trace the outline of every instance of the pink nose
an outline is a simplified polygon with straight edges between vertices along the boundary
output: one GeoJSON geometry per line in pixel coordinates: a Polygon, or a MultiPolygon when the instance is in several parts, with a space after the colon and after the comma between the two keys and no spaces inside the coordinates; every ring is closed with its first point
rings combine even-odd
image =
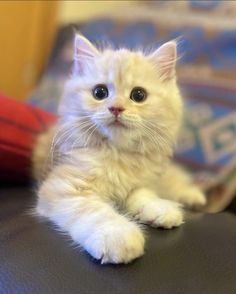
{"type": "Polygon", "coordinates": [[[124,108],[120,107],[110,107],[108,108],[111,113],[116,116],[120,115],[119,114],[125,110],[124,108]]]}

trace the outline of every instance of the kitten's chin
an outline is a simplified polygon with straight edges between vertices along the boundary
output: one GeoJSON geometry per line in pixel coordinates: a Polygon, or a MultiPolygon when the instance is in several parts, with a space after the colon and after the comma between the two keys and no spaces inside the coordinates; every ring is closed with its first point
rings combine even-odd
{"type": "Polygon", "coordinates": [[[131,132],[129,127],[127,126],[113,123],[112,125],[104,127],[101,132],[106,137],[108,141],[112,146],[116,148],[121,149],[132,151],[137,149],[137,142],[139,142],[139,136],[135,129],[131,132]]]}
{"type": "Polygon", "coordinates": [[[114,130],[118,130],[127,129],[127,126],[122,122],[118,120],[116,120],[108,124],[108,127],[114,129],[114,130]]]}
{"type": "Polygon", "coordinates": [[[118,119],[113,119],[115,120],[110,120],[105,122],[102,126],[100,124],[100,129],[102,133],[106,136],[111,139],[118,137],[121,137],[126,135],[128,129],[129,129],[126,123],[122,120],[118,119]]]}
{"type": "Polygon", "coordinates": [[[119,122],[115,122],[115,121],[113,122],[109,122],[109,123],[99,127],[100,131],[100,133],[104,135],[109,141],[114,143],[115,144],[118,142],[122,141],[125,137],[126,140],[130,138],[127,135],[127,133],[128,127],[123,124],[119,122]]]}
{"type": "Polygon", "coordinates": [[[102,128],[102,133],[103,133],[109,138],[112,140],[117,138],[126,137],[127,131],[128,130],[127,126],[124,125],[117,122],[114,122],[102,128]]]}

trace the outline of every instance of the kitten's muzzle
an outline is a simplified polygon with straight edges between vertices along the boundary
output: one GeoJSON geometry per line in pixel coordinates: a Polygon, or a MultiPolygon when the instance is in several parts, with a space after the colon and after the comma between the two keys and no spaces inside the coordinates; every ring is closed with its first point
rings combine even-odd
{"type": "Polygon", "coordinates": [[[117,118],[125,109],[122,107],[112,107],[114,106],[108,108],[111,113],[117,118]]]}
{"type": "Polygon", "coordinates": [[[121,117],[121,113],[125,110],[125,108],[117,106],[111,106],[113,107],[109,107],[108,110],[112,113],[113,117],[112,121],[108,124],[111,127],[122,127],[126,128],[125,124],[123,122],[121,117]]]}

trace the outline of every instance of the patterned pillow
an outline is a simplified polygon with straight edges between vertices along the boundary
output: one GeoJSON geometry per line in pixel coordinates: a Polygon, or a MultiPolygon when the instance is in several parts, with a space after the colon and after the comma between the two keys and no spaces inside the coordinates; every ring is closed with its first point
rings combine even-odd
{"type": "Polygon", "coordinates": [[[236,86],[236,31],[235,26],[236,8],[233,2],[224,1],[147,1],[147,6],[139,7],[135,10],[129,11],[124,11],[119,15],[98,19],[82,25],[73,25],[64,27],[60,30],[53,54],[47,71],[33,95],[30,99],[30,103],[40,106],[52,112],[56,111],[58,101],[61,95],[64,81],[70,72],[73,52],[72,43],[74,28],[78,28],[83,34],[96,43],[109,41],[116,46],[123,45],[130,48],[135,48],[141,46],[148,46],[157,47],[161,43],[174,38],[178,38],[179,42],[178,50],[181,57],[179,61],[178,70],[179,83],[186,101],[186,110],[185,122],[176,153],[176,160],[180,162],[193,173],[195,180],[207,191],[209,198],[209,206],[206,210],[214,212],[223,209],[233,197],[236,189],[236,86]]]}

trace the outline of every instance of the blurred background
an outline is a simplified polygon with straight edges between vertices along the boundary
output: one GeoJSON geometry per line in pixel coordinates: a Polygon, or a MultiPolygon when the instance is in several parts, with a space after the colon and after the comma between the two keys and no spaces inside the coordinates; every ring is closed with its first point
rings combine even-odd
{"type": "Polygon", "coordinates": [[[236,21],[236,2],[219,0],[153,1],[138,1],[0,1],[0,36],[1,40],[0,53],[0,93],[41,108],[54,114],[61,96],[64,82],[70,73],[73,55],[73,36],[76,29],[98,45],[105,42],[110,42],[117,46],[136,48],[141,46],[155,48],[164,42],[178,37],[178,51],[180,58],[177,69],[178,79],[186,104],[186,112],[184,126],[176,152],[175,158],[193,173],[195,181],[205,189],[209,197],[210,211],[219,211],[229,204],[234,197],[236,189],[236,21]]]}
{"type": "Polygon", "coordinates": [[[0,19],[1,23],[0,28],[1,46],[0,67],[1,65],[0,82],[0,91],[19,99],[25,99],[34,87],[46,66],[51,51],[53,47],[55,38],[59,29],[64,25],[71,23],[82,24],[93,18],[118,11],[122,11],[127,8],[139,5],[138,1],[19,1],[0,1],[0,19]]]}

